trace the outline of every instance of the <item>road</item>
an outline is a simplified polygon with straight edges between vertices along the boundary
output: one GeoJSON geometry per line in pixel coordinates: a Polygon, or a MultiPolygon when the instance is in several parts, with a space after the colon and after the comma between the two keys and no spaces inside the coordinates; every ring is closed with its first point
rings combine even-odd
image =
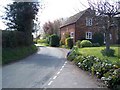
{"type": "Polygon", "coordinates": [[[19,61],[2,67],[2,88],[69,88],[98,88],[97,82],[87,74],[83,71],[81,70],[70,62],[65,59],[67,51],[63,49],[50,47],[39,47],[39,49],[37,53],[30,56],[24,59],[19,61]]]}

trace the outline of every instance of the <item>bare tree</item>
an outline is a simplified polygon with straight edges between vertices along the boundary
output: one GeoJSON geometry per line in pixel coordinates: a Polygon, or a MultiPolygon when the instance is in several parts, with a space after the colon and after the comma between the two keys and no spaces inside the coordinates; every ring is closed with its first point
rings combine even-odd
{"type": "Polygon", "coordinates": [[[60,36],[60,29],[59,29],[62,23],[63,19],[57,19],[59,20],[55,20],[52,22],[50,21],[45,23],[43,26],[44,33],[47,35],[56,34],[59,36],[60,36]]]}
{"type": "Polygon", "coordinates": [[[119,2],[114,2],[116,3],[111,2],[111,3],[105,0],[106,1],[99,0],[101,1],[96,1],[96,2],[93,0],[94,1],[89,0],[88,1],[90,8],[96,11],[96,15],[97,15],[104,19],[104,22],[106,22],[106,24],[104,24],[103,28],[105,32],[106,44],[106,51],[108,51],[109,53],[110,47],[110,32],[115,24],[114,23],[114,17],[119,14],[120,14],[119,9],[120,9],[119,4],[120,6],[119,2]],[[105,19],[106,17],[106,21],[105,19]]]}

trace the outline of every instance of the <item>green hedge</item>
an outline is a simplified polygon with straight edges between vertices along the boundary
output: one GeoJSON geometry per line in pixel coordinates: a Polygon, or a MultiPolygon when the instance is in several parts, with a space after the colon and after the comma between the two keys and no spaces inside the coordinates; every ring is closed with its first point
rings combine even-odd
{"type": "Polygon", "coordinates": [[[50,46],[56,47],[59,46],[59,37],[55,34],[51,35],[49,38],[49,42],[50,46]]]}
{"type": "Polygon", "coordinates": [[[67,47],[71,49],[73,46],[73,38],[72,40],[69,36],[67,39],[66,37],[65,43],[67,47]]]}
{"type": "Polygon", "coordinates": [[[81,47],[91,47],[92,46],[92,42],[88,40],[82,40],[80,44],[81,47]]]}
{"type": "Polygon", "coordinates": [[[20,47],[12,48],[2,48],[2,64],[5,64],[18,60],[28,56],[36,52],[37,51],[37,47],[34,45],[29,46],[20,47]]]}
{"type": "Polygon", "coordinates": [[[106,59],[105,60],[98,58],[94,56],[85,56],[79,53],[78,49],[73,49],[69,55],[68,58],[69,59],[67,60],[74,61],[78,67],[84,70],[88,71],[92,73],[92,75],[95,75],[102,80],[103,80],[107,87],[108,86],[110,88],[117,90],[116,88],[120,85],[120,58],[117,62],[116,60],[116,63],[113,63],[106,59]]]}
{"type": "Polygon", "coordinates": [[[11,48],[23,46],[27,46],[32,44],[31,37],[33,36],[29,36],[29,40],[28,37],[24,32],[18,31],[2,31],[2,44],[3,48],[7,48],[10,47],[11,48]]]}
{"type": "Polygon", "coordinates": [[[95,32],[91,41],[93,42],[91,43],[99,43],[101,45],[105,44],[104,43],[104,35],[102,33],[98,32],[97,32],[96,33],[95,32]]]}

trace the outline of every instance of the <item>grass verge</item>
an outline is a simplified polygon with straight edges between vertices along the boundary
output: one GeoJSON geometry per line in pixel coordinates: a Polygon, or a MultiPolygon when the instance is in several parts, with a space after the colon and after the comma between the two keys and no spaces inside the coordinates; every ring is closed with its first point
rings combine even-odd
{"type": "Polygon", "coordinates": [[[30,45],[32,46],[26,46],[28,47],[23,46],[25,47],[10,48],[6,48],[2,49],[2,64],[5,65],[3,64],[8,64],[8,63],[22,59],[36,52],[37,51],[37,47],[34,45],[30,45]]]}
{"type": "Polygon", "coordinates": [[[120,59],[119,49],[120,47],[116,46],[112,46],[111,48],[115,50],[115,56],[114,57],[110,57],[104,56],[102,55],[101,50],[105,48],[106,47],[94,47],[84,48],[80,48],[79,50],[81,54],[86,55],[93,55],[99,58],[103,59],[107,59],[113,62],[113,63],[119,59],[120,59]]]}

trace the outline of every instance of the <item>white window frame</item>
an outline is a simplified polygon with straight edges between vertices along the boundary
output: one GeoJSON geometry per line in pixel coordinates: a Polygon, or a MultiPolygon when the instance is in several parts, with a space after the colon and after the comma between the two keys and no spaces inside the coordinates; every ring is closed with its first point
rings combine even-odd
{"type": "Polygon", "coordinates": [[[73,38],[74,38],[74,32],[70,32],[70,37],[73,38]]]}
{"type": "Polygon", "coordinates": [[[106,42],[106,34],[104,32],[104,45],[106,42]]]}
{"type": "Polygon", "coordinates": [[[112,34],[109,34],[110,40],[112,40],[112,34]]]}
{"type": "Polygon", "coordinates": [[[86,32],[86,39],[92,39],[92,32],[86,32]]]}
{"type": "Polygon", "coordinates": [[[93,22],[92,18],[90,18],[86,17],[86,26],[92,26],[93,22]]]}

